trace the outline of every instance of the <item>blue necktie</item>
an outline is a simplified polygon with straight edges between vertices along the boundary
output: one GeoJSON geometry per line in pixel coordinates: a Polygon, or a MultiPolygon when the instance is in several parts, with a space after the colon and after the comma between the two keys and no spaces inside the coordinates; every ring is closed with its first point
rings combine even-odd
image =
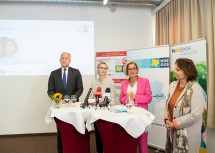
{"type": "Polygon", "coordinates": [[[66,69],[64,69],[63,78],[63,84],[65,90],[66,88],[66,69]]]}

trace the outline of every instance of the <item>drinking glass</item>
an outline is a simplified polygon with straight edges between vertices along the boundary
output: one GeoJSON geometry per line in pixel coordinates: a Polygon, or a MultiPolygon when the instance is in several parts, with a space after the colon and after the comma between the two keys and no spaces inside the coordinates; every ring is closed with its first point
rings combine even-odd
{"type": "Polygon", "coordinates": [[[64,95],[64,99],[63,97],[65,103],[69,103],[70,101],[70,96],[68,95],[64,95]]]}
{"type": "Polygon", "coordinates": [[[113,112],[114,110],[115,103],[111,101],[110,102],[108,105],[108,107],[109,111],[113,112]]]}
{"type": "Polygon", "coordinates": [[[128,113],[131,113],[132,111],[133,103],[131,98],[129,97],[128,97],[126,102],[126,106],[128,113]]]}
{"type": "Polygon", "coordinates": [[[71,95],[71,99],[72,103],[78,102],[77,101],[77,96],[75,95],[71,95]]]}

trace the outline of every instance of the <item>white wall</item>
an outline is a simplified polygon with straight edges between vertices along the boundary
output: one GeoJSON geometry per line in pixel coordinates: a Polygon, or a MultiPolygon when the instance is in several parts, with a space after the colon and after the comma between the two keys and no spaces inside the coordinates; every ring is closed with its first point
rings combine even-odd
{"type": "MultiPolygon", "coordinates": [[[[95,28],[95,51],[109,51],[125,49],[127,50],[154,46],[154,19],[151,15],[152,8],[148,7],[124,6],[117,6],[116,12],[110,12],[108,6],[96,5],[48,3],[8,3],[0,2],[0,19],[33,19],[46,20],[44,19],[55,20],[85,20],[94,21],[95,28]]],[[[34,133],[38,133],[55,132],[56,130],[54,121],[52,124],[46,125],[44,119],[47,111],[50,105],[48,102],[48,97],[46,93],[47,90],[48,76],[15,76],[11,77],[1,76],[0,79],[0,135],[11,134],[34,133]]],[[[84,86],[84,92],[81,97],[81,100],[83,100],[95,76],[83,76],[84,86]]],[[[88,62],[86,61],[80,61],[80,65],[83,62],[88,62]]]]}

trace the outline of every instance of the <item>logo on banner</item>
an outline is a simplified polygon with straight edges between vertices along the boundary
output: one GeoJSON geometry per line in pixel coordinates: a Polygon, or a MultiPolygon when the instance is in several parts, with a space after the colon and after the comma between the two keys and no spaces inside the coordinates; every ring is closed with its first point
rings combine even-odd
{"type": "Polygon", "coordinates": [[[122,64],[126,64],[127,63],[127,59],[125,58],[122,59],[122,64]]]}
{"type": "Polygon", "coordinates": [[[124,66],[122,65],[116,65],[115,68],[115,72],[123,72],[124,70],[124,66]]]}
{"type": "Polygon", "coordinates": [[[151,62],[151,68],[164,68],[169,67],[169,58],[155,58],[157,59],[152,59],[151,62]]]}
{"type": "Polygon", "coordinates": [[[169,57],[166,57],[162,58],[155,58],[147,59],[135,60],[135,61],[137,64],[139,68],[164,68],[169,67],[169,57]]]}
{"type": "Polygon", "coordinates": [[[151,62],[151,66],[154,67],[158,67],[160,63],[159,59],[152,59],[151,62]]]}
{"type": "Polygon", "coordinates": [[[169,67],[169,58],[160,58],[160,67],[162,68],[166,67],[164,68],[169,67]]]}
{"type": "Polygon", "coordinates": [[[173,49],[170,51],[174,54],[175,53],[179,53],[180,55],[184,55],[197,53],[197,51],[196,50],[192,50],[191,46],[185,46],[183,47],[178,48],[180,47],[178,47],[174,49],[173,49]]]}

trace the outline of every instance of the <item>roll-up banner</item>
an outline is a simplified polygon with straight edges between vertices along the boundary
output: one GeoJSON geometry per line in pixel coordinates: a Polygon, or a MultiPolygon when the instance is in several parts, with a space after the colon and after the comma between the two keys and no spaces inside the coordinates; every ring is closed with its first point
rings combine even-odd
{"type": "MultiPolygon", "coordinates": [[[[198,73],[198,77],[197,81],[202,87],[204,91],[203,92],[207,102],[207,64],[206,45],[206,40],[204,39],[201,39],[197,40],[174,45],[170,46],[170,65],[171,81],[173,81],[174,77],[174,64],[177,58],[187,58],[192,59],[197,69],[198,73]]],[[[200,153],[206,153],[206,120],[207,104],[206,102],[204,112],[202,116],[202,128],[200,132],[202,133],[201,136],[201,142],[200,153]]]]}
{"type": "Polygon", "coordinates": [[[166,95],[168,91],[169,83],[169,46],[156,46],[158,47],[140,49],[127,51],[127,61],[132,61],[136,62],[139,68],[139,76],[144,77],[149,79],[152,93],[152,101],[149,105],[149,111],[155,115],[155,118],[153,122],[151,127],[149,129],[148,141],[149,145],[157,148],[164,149],[165,144],[166,140],[166,128],[165,128],[163,119],[164,117],[164,111],[166,95]]]}

